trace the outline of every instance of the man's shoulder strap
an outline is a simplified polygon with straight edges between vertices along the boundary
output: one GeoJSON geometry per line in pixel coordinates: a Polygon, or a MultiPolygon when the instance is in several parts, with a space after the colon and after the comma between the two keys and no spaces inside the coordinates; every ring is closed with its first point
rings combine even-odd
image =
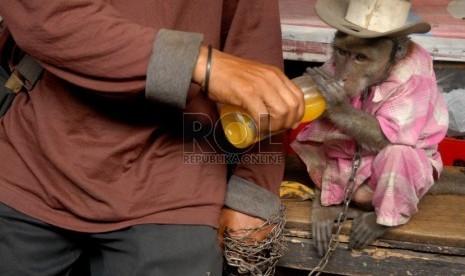
{"type": "Polygon", "coordinates": [[[6,72],[11,71],[11,75],[5,85],[9,89],[16,93],[17,93],[23,89],[30,90],[32,89],[40,77],[43,70],[39,63],[30,56],[20,50],[16,45],[9,31],[8,27],[0,15],[0,66],[3,66],[6,72]],[[9,62],[14,59],[17,61],[11,63],[9,62]]]}
{"type": "Polygon", "coordinates": [[[3,22],[2,18],[0,16],[0,76],[0,118],[4,115],[9,108],[16,94],[24,90],[30,91],[38,81],[43,71],[43,69],[37,61],[27,54],[22,53],[18,63],[13,66],[8,66],[11,55],[15,45],[7,26],[3,22]]]}
{"type": "Polygon", "coordinates": [[[43,71],[43,69],[38,62],[31,57],[27,53],[21,59],[14,69],[12,73],[6,82],[5,87],[16,93],[20,92],[24,88],[29,91],[32,89],[39,79],[43,71]]]}

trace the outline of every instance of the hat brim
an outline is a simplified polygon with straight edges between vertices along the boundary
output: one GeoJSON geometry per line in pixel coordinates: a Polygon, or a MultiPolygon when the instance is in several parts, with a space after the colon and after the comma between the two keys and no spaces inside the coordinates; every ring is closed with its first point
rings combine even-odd
{"type": "Polygon", "coordinates": [[[357,37],[364,38],[389,37],[397,37],[406,36],[415,33],[426,33],[430,31],[431,27],[427,22],[421,21],[407,24],[399,28],[386,32],[378,32],[369,30],[352,23],[345,19],[349,3],[349,0],[317,0],[315,7],[315,11],[322,21],[340,31],[357,37]]]}

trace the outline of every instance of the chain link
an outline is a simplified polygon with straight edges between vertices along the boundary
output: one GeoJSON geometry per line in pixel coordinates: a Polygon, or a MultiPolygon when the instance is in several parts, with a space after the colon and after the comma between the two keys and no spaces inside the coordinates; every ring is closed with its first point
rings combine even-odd
{"type": "Polygon", "coordinates": [[[317,265],[307,276],[320,275],[323,270],[329,261],[330,257],[332,253],[337,247],[339,243],[339,236],[342,230],[343,225],[347,218],[347,212],[354,193],[355,183],[355,179],[356,173],[360,165],[361,161],[360,147],[357,147],[357,150],[352,160],[352,167],[351,174],[344,192],[344,199],[343,208],[338,217],[336,223],[336,232],[332,236],[327,250],[322,258],[317,265]]]}
{"type": "Polygon", "coordinates": [[[227,229],[224,234],[223,245],[224,245],[225,271],[227,276],[244,275],[269,276],[274,275],[276,263],[285,252],[286,248],[284,237],[284,227],[286,222],[285,217],[285,206],[281,204],[281,207],[276,214],[272,215],[266,222],[259,227],[251,229],[244,229],[233,231],[227,229]],[[264,240],[258,241],[254,238],[255,234],[269,227],[274,227],[264,240]]]}
{"type": "MultiPolygon", "coordinates": [[[[337,247],[339,243],[339,236],[342,230],[344,222],[346,221],[348,209],[354,193],[355,183],[355,179],[357,171],[360,166],[361,162],[361,147],[357,144],[355,153],[352,159],[351,168],[351,174],[349,178],[348,182],[344,191],[344,195],[343,208],[340,213],[337,219],[336,224],[336,232],[332,236],[327,250],[324,255],[320,260],[316,267],[307,275],[310,276],[316,275],[317,276],[321,274],[328,263],[332,253],[337,247]]],[[[366,109],[365,108],[367,95],[368,95],[368,88],[362,93],[362,110],[366,109]]]]}

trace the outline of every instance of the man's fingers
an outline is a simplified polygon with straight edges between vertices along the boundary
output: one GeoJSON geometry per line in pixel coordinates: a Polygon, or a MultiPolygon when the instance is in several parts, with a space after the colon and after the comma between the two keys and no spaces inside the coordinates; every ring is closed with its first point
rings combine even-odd
{"type": "Polygon", "coordinates": [[[303,96],[301,91],[276,67],[238,58],[222,52],[215,52],[215,62],[214,67],[217,70],[212,71],[210,76],[209,97],[216,102],[238,106],[245,108],[250,115],[258,125],[260,132],[279,131],[291,128],[297,125],[303,114],[303,96]],[[261,114],[269,114],[268,116],[261,114]]]}
{"type": "Polygon", "coordinates": [[[288,88],[292,93],[290,96],[293,96],[290,105],[291,110],[296,110],[295,116],[296,120],[296,121],[293,122],[293,126],[298,126],[298,125],[304,114],[305,110],[304,94],[301,87],[300,87],[286,77],[284,80],[283,80],[288,88]]]}
{"type": "Polygon", "coordinates": [[[246,109],[254,121],[258,129],[259,133],[261,133],[269,127],[270,123],[270,119],[269,112],[268,108],[259,96],[255,95],[250,95],[249,100],[243,102],[243,106],[242,107],[246,109]]]}
{"type": "Polygon", "coordinates": [[[300,122],[300,120],[303,115],[303,92],[280,72],[275,72],[274,76],[270,77],[270,73],[264,74],[273,81],[268,82],[265,79],[261,80],[263,89],[266,93],[261,94],[263,102],[267,108],[269,116],[269,125],[264,125],[263,122],[266,122],[266,117],[261,116],[260,125],[261,132],[273,132],[291,128],[300,122]]]}
{"type": "Polygon", "coordinates": [[[288,129],[293,127],[296,123],[300,123],[300,119],[303,117],[304,107],[304,100],[303,93],[300,88],[296,85],[290,80],[280,71],[276,69],[275,73],[277,78],[274,93],[276,93],[276,97],[273,102],[269,101],[268,103],[271,110],[275,110],[276,114],[272,114],[272,120],[274,115],[278,115],[282,121],[281,120],[282,125],[272,126],[272,129],[288,129]]]}

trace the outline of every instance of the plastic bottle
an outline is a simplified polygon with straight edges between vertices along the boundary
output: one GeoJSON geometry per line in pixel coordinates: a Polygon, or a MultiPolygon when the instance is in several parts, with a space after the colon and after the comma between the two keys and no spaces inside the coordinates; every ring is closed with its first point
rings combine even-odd
{"type": "MultiPolygon", "coordinates": [[[[231,144],[238,148],[246,148],[254,143],[277,133],[271,133],[270,135],[260,136],[257,125],[250,115],[242,108],[230,105],[225,105],[220,109],[221,123],[226,137],[231,144]]],[[[326,106],[326,102],[317,89],[313,80],[308,74],[291,80],[304,92],[305,110],[304,115],[300,122],[304,123],[312,121],[319,117],[324,111],[326,106]]]]}

